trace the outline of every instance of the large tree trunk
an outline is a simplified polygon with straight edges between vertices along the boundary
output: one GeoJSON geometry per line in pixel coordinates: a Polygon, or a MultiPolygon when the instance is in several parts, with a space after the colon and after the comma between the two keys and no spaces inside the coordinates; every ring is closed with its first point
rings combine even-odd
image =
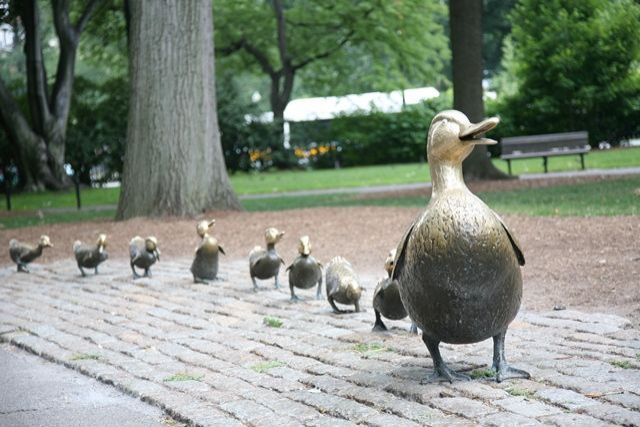
{"type": "MultiPolygon", "coordinates": [[[[482,49],[482,0],[449,0],[450,35],[452,55],[452,65],[454,102],[454,108],[465,113],[473,123],[484,119],[484,110],[482,80],[483,74],[482,49]]],[[[509,177],[492,165],[486,146],[478,145],[474,149],[469,157],[463,162],[463,172],[465,177],[471,179],[503,179],[509,177]]]]}
{"type": "Polygon", "coordinates": [[[208,209],[240,209],[240,204],[229,183],[220,142],[216,111],[214,71],[212,6],[209,1],[146,0],[130,2],[130,73],[131,95],[127,134],[127,143],[121,192],[116,219],[123,219],[139,216],[180,215],[196,214],[208,209]]]}

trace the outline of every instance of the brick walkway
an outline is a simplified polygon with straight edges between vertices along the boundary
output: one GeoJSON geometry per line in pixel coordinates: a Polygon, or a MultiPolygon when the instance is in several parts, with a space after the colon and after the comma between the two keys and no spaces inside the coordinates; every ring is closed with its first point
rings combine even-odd
{"type": "MultiPolygon", "coordinates": [[[[393,333],[381,336],[370,332],[374,318],[370,303],[372,287],[363,296],[366,313],[334,315],[326,301],[313,301],[314,290],[297,292],[306,301],[290,304],[287,288],[252,293],[245,260],[222,264],[225,279],[209,286],[192,284],[188,271],[189,259],[153,266],[154,278],[132,282],[128,265],[124,260],[110,260],[101,267],[101,275],[81,278],[72,261],[33,266],[31,275],[14,273],[13,267],[0,270],[0,338],[107,383],[158,406],[176,419],[197,425],[381,425],[398,427],[408,425],[640,425],[640,332],[630,328],[630,322],[616,316],[564,311],[545,313],[522,312],[512,325],[507,336],[507,360],[531,373],[533,380],[511,380],[500,384],[480,378],[468,383],[421,385],[419,380],[431,370],[431,361],[419,337],[408,334],[408,322],[387,322],[393,333]],[[265,317],[275,318],[283,323],[278,327],[265,325],[265,317]]],[[[443,355],[452,368],[481,375],[492,359],[492,341],[477,344],[462,346],[442,345],[443,355]]]]}

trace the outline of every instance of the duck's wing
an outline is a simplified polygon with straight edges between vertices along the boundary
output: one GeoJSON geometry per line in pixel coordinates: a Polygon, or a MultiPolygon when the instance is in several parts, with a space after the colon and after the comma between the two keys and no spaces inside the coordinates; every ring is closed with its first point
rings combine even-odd
{"type": "Polygon", "coordinates": [[[520,266],[525,266],[525,260],[524,255],[519,243],[515,237],[510,231],[507,226],[502,219],[496,212],[492,211],[493,213],[500,223],[505,231],[510,241],[515,253],[517,259],[520,266]]]}
{"type": "Polygon", "coordinates": [[[129,247],[130,257],[132,262],[139,257],[140,253],[141,253],[145,243],[144,244],[144,239],[138,236],[135,236],[135,237],[131,239],[129,247]]]}
{"type": "Polygon", "coordinates": [[[406,248],[408,244],[409,239],[414,228],[418,220],[416,219],[407,230],[403,236],[399,244],[396,252],[396,256],[394,260],[394,267],[391,276],[391,280],[395,280],[398,276],[404,265],[406,254],[406,248]]]}
{"type": "Polygon", "coordinates": [[[33,247],[27,244],[21,243],[14,239],[10,240],[10,251],[9,249],[11,259],[15,262],[21,261],[22,257],[34,249],[33,247]]]}

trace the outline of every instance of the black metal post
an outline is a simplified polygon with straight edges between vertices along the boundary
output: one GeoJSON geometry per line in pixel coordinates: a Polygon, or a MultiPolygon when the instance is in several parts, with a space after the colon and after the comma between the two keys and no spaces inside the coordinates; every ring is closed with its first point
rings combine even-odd
{"type": "Polygon", "coordinates": [[[80,187],[80,183],[79,178],[76,173],[74,173],[73,178],[73,183],[74,181],[76,199],[77,205],[77,209],[81,211],[81,206],[80,187]]]}
{"type": "Polygon", "coordinates": [[[5,189],[6,201],[7,211],[11,211],[12,210],[11,199],[11,188],[12,186],[10,172],[5,168],[3,169],[4,185],[5,189]]]}

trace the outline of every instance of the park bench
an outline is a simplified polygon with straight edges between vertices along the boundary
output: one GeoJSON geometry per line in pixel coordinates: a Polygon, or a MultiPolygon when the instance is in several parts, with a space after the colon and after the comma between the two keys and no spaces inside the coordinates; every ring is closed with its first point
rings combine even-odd
{"type": "Polygon", "coordinates": [[[543,158],[544,171],[548,173],[548,157],[554,156],[573,155],[580,155],[581,164],[583,171],[585,168],[584,155],[589,152],[590,148],[588,137],[588,132],[584,131],[572,132],[549,134],[525,136],[509,137],[502,138],[501,143],[502,152],[501,159],[508,161],[508,169],[510,176],[512,173],[511,164],[511,160],[518,159],[541,157],[543,158]]]}

